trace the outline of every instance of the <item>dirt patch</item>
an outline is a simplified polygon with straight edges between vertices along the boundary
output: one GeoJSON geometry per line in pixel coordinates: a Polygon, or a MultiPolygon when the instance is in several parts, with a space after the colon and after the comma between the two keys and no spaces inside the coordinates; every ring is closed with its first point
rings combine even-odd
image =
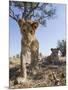
{"type": "Polygon", "coordinates": [[[28,80],[25,82],[20,84],[16,83],[18,84],[14,84],[15,79],[18,77],[19,77],[20,73],[20,65],[16,65],[16,66],[10,68],[10,74],[9,72],[10,76],[9,74],[10,78],[9,77],[10,81],[9,82],[10,86],[9,84],[10,88],[16,88],[14,89],[19,88],[28,88],[43,87],[58,86],[62,86],[66,85],[66,65],[59,66],[57,65],[46,65],[45,67],[41,67],[39,70],[39,73],[34,76],[32,76],[32,77],[28,75],[28,80]],[[53,74],[54,72],[54,76],[53,74]],[[55,75],[55,79],[54,77],[55,75]]]}

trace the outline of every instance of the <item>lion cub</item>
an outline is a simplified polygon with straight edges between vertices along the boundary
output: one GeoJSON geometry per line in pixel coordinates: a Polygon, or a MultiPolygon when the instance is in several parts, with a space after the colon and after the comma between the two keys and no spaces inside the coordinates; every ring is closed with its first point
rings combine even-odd
{"type": "Polygon", "coordinates": [[[52,51],[51,55],[47,57],[47,61],[49,61],[51,63],[55,61],[58,61],[59,59],[58,55],[59,49],[60,48],[51,48],[51,52],[52,51]]]}

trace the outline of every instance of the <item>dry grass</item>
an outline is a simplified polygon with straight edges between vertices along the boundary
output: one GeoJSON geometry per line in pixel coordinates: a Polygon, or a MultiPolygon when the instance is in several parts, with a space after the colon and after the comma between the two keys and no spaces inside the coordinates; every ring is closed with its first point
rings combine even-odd
{"type": "Polygon", "coordinates": [[[44,87],[58,86],[62,86],[66,85],[66,65],[59,65],[61,66],[57,65],[45,65],[45,67],[40,67],[39,71],[36,75],[31,77],[31,76],[28,75],[28,79],[27,82],[21,83],[22,84],[15,83],[17,84],[14,83],[17,77],[19,77],[20,73],[20,61],[19,60],[14,63],[10,64],[10,66],[12,65],[13,67],[10,67],[10,76],[9,81],[10,79],[10,88],[29,88],[44,87]],[[53,73],[55,74],[56,78],[55,80],[53,73]],[[59,82],[59,84],[56,83],[59,82]]]}

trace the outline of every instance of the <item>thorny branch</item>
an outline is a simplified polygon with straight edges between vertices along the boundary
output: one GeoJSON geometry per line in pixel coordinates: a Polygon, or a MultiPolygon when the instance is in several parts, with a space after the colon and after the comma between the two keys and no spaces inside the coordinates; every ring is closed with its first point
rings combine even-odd
{"type": "Polygon", "coordinates": [[[16,22],[17,20],[17,19],[12,9],[9,7],[9,16],[15,20],[16,22]]]}

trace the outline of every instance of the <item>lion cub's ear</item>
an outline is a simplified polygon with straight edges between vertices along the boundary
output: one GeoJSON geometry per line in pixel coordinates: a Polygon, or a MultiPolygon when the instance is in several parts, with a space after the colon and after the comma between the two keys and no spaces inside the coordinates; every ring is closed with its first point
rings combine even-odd
{"type": "Polygon", "coordinates": [[[53,51],[53,48],[51,48],[51,51],[53,51]]]}
{"type": "Polygon", "coordinates": [[[18,22],[19,27],[23,27],[22,26],[25,22],[25,20],[23,19],[19,19],[18,22]]]}
{"type": "Polygon", "coordinates": [[[33,30],[37,29],[38,25],[38,22],[33,22],[32,25],[33,30]]]}

